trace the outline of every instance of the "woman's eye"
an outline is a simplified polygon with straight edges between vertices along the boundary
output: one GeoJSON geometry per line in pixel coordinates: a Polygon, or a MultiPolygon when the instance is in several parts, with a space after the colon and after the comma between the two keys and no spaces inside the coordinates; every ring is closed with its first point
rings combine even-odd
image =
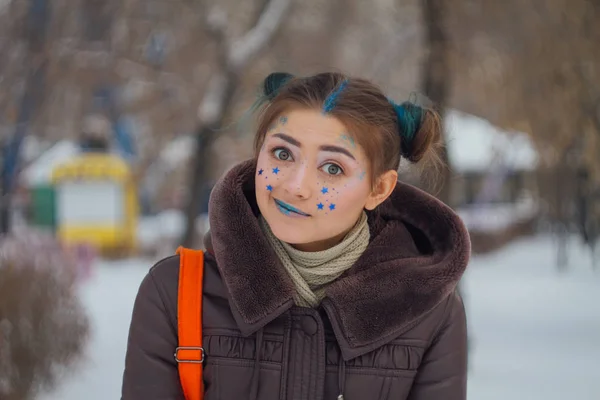
{"type": "Polygon", "coordinates": [[[292,158],[290,153],[288,150],[284,149],[276,149],[274,152],[275,157],[280,160],[285,161],[287,161],[291,159],[292,158]]]}
{"type": "Polygon", "coordinates": [[[326,173],[332,175],[339,175],[343,173],[343,170],[337,165],[332,163],[328,163],[324,165],[323,164],[322,170],[326,173]]]}

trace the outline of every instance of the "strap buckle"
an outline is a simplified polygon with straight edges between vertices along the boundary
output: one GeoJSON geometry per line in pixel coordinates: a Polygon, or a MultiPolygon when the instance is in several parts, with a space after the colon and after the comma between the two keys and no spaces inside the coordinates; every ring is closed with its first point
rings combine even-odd
{"type": "Polygon", "coordinates": [[[176,348],[174,355],[175,360],[179,363],[190,363],[201,364],[204,362],[205,356],[205,352],[203,348],[204,347],[192,347],[182,346],[176,348]],[[183,358],[183,359],[179,358],[179,352],[181,351],[200,351],[201,356],[200,360],[196,359],[187,359],[183,358]]]}

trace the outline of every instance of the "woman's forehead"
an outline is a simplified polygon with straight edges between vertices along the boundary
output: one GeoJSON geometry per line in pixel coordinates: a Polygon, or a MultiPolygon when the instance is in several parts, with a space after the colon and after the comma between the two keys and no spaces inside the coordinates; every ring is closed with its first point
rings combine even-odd
{"type": "Polygon", "coordinates": [[[277,128],[292,131],[314,132],[326,134],[339,134],[346,130],[346,127],[338,119],[315,110],[305,109],[294,109],[279,115],[276,121],[277,124],[277,128]]]}
{"type": "Polygon", "coordinates": [[[299,147],[303,145],[324,145],[341,146],[353,153],[360,153],[360,147],[354,137],[344,124],[336,118],[315,110],[292,110],[282,114],[276,119],[267,132],[267,138],[277,138],[281,139],[282,134],[292,138],[298,143],[299,147]]]}

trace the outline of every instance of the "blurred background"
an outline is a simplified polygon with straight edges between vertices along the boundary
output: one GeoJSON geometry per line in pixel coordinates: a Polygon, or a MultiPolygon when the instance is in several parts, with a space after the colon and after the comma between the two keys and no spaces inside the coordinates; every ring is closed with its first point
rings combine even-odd
{"type": "Polygon", "coordinates": [[[215,180],[236,163],[251,156],[253,129],[249,110],[267,73],[278,70],[300,75],[335,70],[372,79],[396,102],[413,98],[437,105],[444,115],[445,169],[434,173],[401,165],[401,178],[426,189],[454,208],[466,222],[472,236],[473,258],[461,285],[469,318],[470,346],[469,399],[600,399],[600,147],[600,3],[592,0],[359,0],[0,0],[0,229],[0,397],[10,399],[119,399],[126,341],[133,300],[143,276],[158,259],[173,254],[179,244],[202,248],[202,237],[208,228],[206,203],[215,180]],[[31,346],[31,332],[44,332],[51,338],[46,345],[31,346]],[[50,287],[59,287],[68,304],[57,301],[50,287]],[[64,352],[52,354],[57,336],[64,341],[64,352]],[[65,326],[74,326],[77,336],[62,339],[65,326]],[[28,290],[16,290],[15,282],[26,279],[28,290]],[[26,321],[43,316],[46,322],[32,325],[26,321]],[[431,186],[432,175],[442,182],[431,186]]]}

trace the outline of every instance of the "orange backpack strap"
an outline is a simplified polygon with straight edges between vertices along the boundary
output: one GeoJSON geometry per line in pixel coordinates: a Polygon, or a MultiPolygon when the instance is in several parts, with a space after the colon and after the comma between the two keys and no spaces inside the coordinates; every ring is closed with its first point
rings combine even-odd
{"type": "Polygon", "coordinates": [[[178,290],[178,346],[175,352],[175,358],[178,363],[179,374],[181,383],[186,400],[202,400],[204,393],[202,373],[203,373],[204,350],[202,346],[202,301],[204,262],[204,252],[200,251],[179,247],[176,252],[180,257],[180,264],[178,290]]]}

